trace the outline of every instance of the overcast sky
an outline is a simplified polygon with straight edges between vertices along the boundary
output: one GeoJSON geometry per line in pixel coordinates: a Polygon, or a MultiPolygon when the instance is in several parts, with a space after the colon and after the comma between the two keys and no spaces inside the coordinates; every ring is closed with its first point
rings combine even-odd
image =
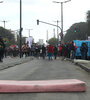
{"type": "MultiPolygon", "coordinates": [[[[22,24],[23,30],[22,35],[28,37],[29,35],[28,36],[29,31],[26,29],[34,29],[30,31],[30,35],[34,37],[35,41],[35,42],[39,40],[37,39],[44,39],[44,41],[46,41],[47,33],[47,29],[48,31],[49,37],[50,39],[53,35],[53,29],[55,28],[55,32],[57,35],[57,29],[56,27],[48,25],[41,23],[38,26],[36,20],[39,19],[41,21],[43,21],[54,24],[58,24],[55,21],[59,20],[60,22],[61,18],[61,4],[55,3],[52,2],[55,1],[60,1],[58,2],[64,1],[68,1],[66,0],[22,0],[22,24]]],[[[90,11],[90,0],[70,0],[72,1],[63,4],[63,15],[64,25],[63,23],[64,31],[66,31],[72,24],[80,22],[85,22],[86,20],[86,14],[89,9],[90,11]]],[[[19,10],[20,0],[0,0],[1,1],[5,1],[2,3],[0,3],[0,21],[4,21],[3,20],[7,21],[5,25],[5,28],[8,29],[15,30],[19,29],[19,10]]],[[[4,26],[3,22],[0,22],[0,26],[4,26]]],[[[59,26],[61,26],[61,24],[59,21],[59,26]]]]}

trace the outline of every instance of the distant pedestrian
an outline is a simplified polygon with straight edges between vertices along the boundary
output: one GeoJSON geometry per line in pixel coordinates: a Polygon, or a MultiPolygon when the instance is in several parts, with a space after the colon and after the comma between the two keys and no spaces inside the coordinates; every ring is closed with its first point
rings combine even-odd
{"type": "Polygon", "coordinates": [[[81,54],[81,58],[84,60],[88,59],[87,58],[88,47],[86,43],[82,43],[81,47],[80,48],[81,54]]]}
{"type": "Polygon", "coordinates": [[[2,37],[0,35],[0,62],[3,62],[4,53],[5,49],[5,45],[2,37]]]}
{"type": "Polygon", "coordinates": [[[62,60],[61,58],[62,61],[66,59],[64,58],[67,57],[67,52],[68,52],[66,44],[63,44],[62,47],[62,60]]]}
{"type": "Polygon", "coordinates": [[[45,59],[46,53],[46,48],[43,44],[42,49],[42,55],[43,59],[45,59]]]}
{"type": "Polygon", "coordinates": [[[31,49],[31,56],[35,56],[35,48],[32,44],[31,49]]]}
{"type": "Polygon", "coordinates": [[[53,52],[54,50],[54,57],[56,60],[58,52],[58,51],[56,46],[55,45],[53,52]]]}
{"type": "Polygon", "coordinates": [[[26,57],[27,55],[27,46],[25,42],[22,46],[22,56],[26,57]]]}
{"type": "Polygon", "coordinates": [[[40,58],[40,48],[37,44],[35,47],[35,57],[40,58]]]}
{"type": "Polygon", "coordinates": [[[7,45],[6,47],[7,43],[5,39],[4,42],[4,46],[5,44],[4,52],[4,56],[6,59],[7,55],[7,45]]]}
{"type": "Polygon", "coordinates": [[[30,56],[30,48],[28,44],[27,45],[27,56],[30,56]]]}
{"type": "Polygon", "coordinates": [[[52,60],[53,55],[54,51],[53,52],[54,47],[52,45],[48,45],[47,48],[48,52],[48,56],[49,60],[52,60]]]}
{"type": "Polygon", "coordinates": [[[63,54],[63,49],[62,51],[63,47],[63,44],[60,44],[59,49],[59,56],[62,56],[63,54]]]}
{"type": "Polygon", "coordinates": [[[75,54],[76,48],[73,41],[71,41],[70,44],[70,58],[73,60],[75,58],[75,54]]]}

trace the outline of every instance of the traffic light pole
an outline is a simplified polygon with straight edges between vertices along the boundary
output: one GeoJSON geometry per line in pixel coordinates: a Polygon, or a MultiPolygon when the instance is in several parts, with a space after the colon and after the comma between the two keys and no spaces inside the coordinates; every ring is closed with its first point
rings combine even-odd
{"type": "Polygon", "coordinates": [[[50,25],[58,27],[60,30],[61,32],[61,28],[57,25],[56,25],[49,23],[43,21],[37,20],[37,25],[39,25],[39,22],[50,25]]]}
{"type": "MultiPolygon", "coordinates": [[[[42,21],[37,20],[37,25],[39,25],[39,22],[50,25],[58,27],[62,33],[62,29],[57,25],[56,25],[49,23],[42,21]]],[[[59,34],[58,36],[58,43],[59,41],[59,34]]]]}

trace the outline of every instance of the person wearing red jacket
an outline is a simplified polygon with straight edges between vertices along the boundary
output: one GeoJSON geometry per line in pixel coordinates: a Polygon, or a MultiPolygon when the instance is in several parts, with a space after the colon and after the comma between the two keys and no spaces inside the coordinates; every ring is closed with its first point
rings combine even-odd
{"type": "Polygon", "coordinates": [[[63,50],[63,44],[60,44],[59,49],[59,56],[62,56],[63,50]]]}
{"type": "Polygon", "coordinates": [[[53,55],[54,51],[53,52],[54,48],[52,45],[48,45],[47,48],[48,56],[49,60],[52,60],[53,55]]]}

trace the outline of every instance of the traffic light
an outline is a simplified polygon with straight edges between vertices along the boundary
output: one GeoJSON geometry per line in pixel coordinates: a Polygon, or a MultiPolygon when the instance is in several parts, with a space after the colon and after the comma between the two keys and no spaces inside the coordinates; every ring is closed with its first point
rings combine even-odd
{"type": "Polygon", "coordinates": [[[39,25],[39,20],[37,20],[37,25],[39,25]]]}
{"type": "Polygon", "coordinates": [[[77,30],[78,29],[74,28],[74,32],[77,32],[77,30]]]}

